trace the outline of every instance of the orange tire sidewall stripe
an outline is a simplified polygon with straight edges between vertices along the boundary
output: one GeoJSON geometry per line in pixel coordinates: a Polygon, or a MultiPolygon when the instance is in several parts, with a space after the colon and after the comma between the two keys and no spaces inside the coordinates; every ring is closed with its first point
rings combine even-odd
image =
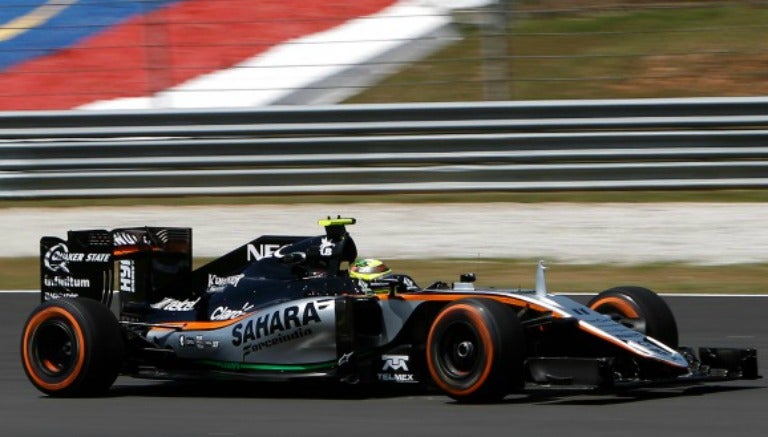
{"type": "Polygon", "coordinates": [[[475,307],[465,304],[459,304],[452,306],[440,313],[433,323],[428,336],[427,357],[429,371],[433,379],[441,389],[451,394],[458,396],[469,395],[481,387],[490,375],[494,357],[494,350],[491,335],[480,313],[475,307]],[[464,311],[473,323],[474,327],[480,336],[486,352],[486,364],[481,375],[476,382],[466,389],[458,390],[447,385],[441,380],[434,369],[435,367],[431,354],[433,338],[433,334],[438,322],[448,315],[456,311],[464,311]]]}
{"type": "Polygon", "coordinates": [[[55,391],[64,389],[71,385],[79,376],[85,361],[85,339],[80,325],[68,311],[58,307],[48,307],[37,314],[30,320],[25,329],[23,340],[23,363],[28,374],[32,378],[35,383],[46,390],[55,391]],[[30,351],[30,342],[32,334],[46,321],[57,317],[64,318],[69,322],[76,336],[78,355],[74,368],[68,376],[60,382],[56,383],[47,382],[42,379],[31,362],[30,351]]]}
{"type": "Polygon", "coordinates": [[[618,297],[608,296],[603,298],[602,298],[595,302],[590,306],[591,309],[596,310],[600,307],[606,305],[614,308],[621,312],[622,315],[629,318],[638,318],[639,316],[637,309],[624,299],[618,297]]]}

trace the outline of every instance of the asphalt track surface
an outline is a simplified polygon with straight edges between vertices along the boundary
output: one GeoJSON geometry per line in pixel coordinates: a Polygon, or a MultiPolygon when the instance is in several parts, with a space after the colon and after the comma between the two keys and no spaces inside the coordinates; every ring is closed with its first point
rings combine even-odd
{"type": "MultiPolygon", "coordinates": [[[[369,395],[354,391],[339,391],[327,386],[302,388],[284,384],[275,385],[172,383],[119,378],[108,397],[93,399],[55,399],[44,396],[27,381],[19,362],[19,340],[23,322],[39,298],[32,294],[3,294],[0,298],[0,434],[4,436],[247,436],[330,436],[351,435],[380,436],[405,435],[409,436],[574,435],[606,436],[643,435],[668,436],[745,436],[766,435],[768,397],[767,380],[738,381],[686,387],[645,389],[619,394],[603,395],[559,392],[508,396],[503,403],[491,405],[460,405],[437,393],[394,392],[369,395]]],[[[763,297],[667,297],[678,320],[682,345],[755,347],[759,350],[760,373],[768,376],[768,325],[766,321],[768,299],[763,297]]]]}

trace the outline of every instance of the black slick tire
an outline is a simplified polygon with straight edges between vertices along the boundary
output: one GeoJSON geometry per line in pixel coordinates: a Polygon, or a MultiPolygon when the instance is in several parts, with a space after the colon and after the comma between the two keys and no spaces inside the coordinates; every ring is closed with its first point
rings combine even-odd
{"type": "Polygon", "coordinates": [[[675,318],[671,310],[665,301],[653,291],[645,288],[633,286],[622,286],[605,290],[589,301],[588,306],[592,309],[603,314],[616,315],[628,319],[639,318],[644,320],[645,329],[643,333],[660,341],[675,350],[678,346],[678,330],[675,318]]]}
{"type": "Polygon", "coordinates": [[[21,343],[21,357],[25,372],[31,382],[41,391],[51,396],[70,397],[90,396],[104,394],[116,379],[122,364],[124,345],[118,321],[109,309],[95,300],[80,298],[76,299],[59,299],[48,301],[35,308],[25,323],[21,343]]]}
{"type": "Polygon", "coordinates": [[[514,311],[504,304],[488,299],[465,299],[449,304],[434,319],[427,337],[427,366],[434,383],[449,396],[460,402],[484,403],[500,401],[506,394],[523,388],[524,376],[525,341],[522,327],[514,311]]]}

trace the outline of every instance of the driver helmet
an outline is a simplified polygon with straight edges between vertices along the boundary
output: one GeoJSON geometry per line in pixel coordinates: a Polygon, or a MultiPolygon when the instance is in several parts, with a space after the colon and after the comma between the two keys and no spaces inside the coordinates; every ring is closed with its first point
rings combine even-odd
{"type": "Polygon", "coordinates": [[[392,273],[392,270],[384,263],[380,260],[374,259],[360,259],[353,264],[350,268],[350,277],[356,279],[369,282],[381,277],[392,273]]]}

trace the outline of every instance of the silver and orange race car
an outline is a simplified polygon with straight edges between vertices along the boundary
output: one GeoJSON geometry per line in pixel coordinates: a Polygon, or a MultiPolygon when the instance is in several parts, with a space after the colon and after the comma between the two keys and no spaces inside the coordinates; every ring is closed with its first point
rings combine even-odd
{"type": "Polygon", "coordinates": [[[679,347],[676,321],[665,301],[652,291],[639,287],[617,287],[598,294],[586,305],[547,291],[543,264],[539,263],[534,290],[481,289],[475,286],[473,274],[463,274],[455,283],[438,282],[423,288],[403,274],[377,278],[377,288],[362,287],[348,272],[357,257],[356,246],[346,227],[356,222],[349,218],[330,218],[319,221],[326,233],[318,236],[262,236],[197,269],[192,269],[191,228],[153,227],[68,232],[67,240],[44,236],[40,242],[41,304],[33,310],[23,329],[21,356],[27,377],[38,389],[52,396],[85,396],[106,393],[118,375],[160,379],[243,379],[261,381],[327,379],[353,384],[417,384],[437,388],[460,402],[490,402],[500,400],[507,394],[533,388],[574,387],[606,390],[652,384],[685,384],[702,381],[758,378],[756,350],[716,347],[693,349],[679,347]],[[112,306],[115,287],[119,290],[117,302],[112,306]]]}

